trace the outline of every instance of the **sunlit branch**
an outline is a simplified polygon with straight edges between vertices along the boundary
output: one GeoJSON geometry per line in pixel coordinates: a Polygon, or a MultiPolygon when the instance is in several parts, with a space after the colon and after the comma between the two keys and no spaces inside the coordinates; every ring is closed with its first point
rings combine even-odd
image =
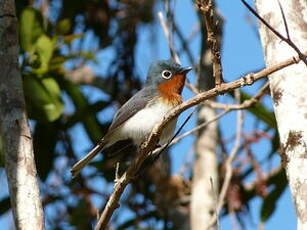
{"type": "Polygon", "coordinates": [[[221,94],[232,91],[235,89],[249,85],[252,85],[254,82],[266,77],[271,74],[281,69],[299,62],[300,60],[297,56],[287,60],[279,63],[275,65],[264,69],[256,73],[248,74],[232,82],[223,84],[222,86],[214,88],[205,92],[200,93],[188,100],[183,103],[172,110],[165,119],[155,126],[150,136],[142,146],[138,155],[132,162],[126,172],[122,175],[114,186],[114,189],[101,215],[95,228],[95,230],[105,229],[113,213],[119,206],[119,200],[124,191],[125,187],[131,182],[131,180],[135,179],[136,175],[143,163],[151,152],[155,150],[161,133],[163,129],[170,121],[176,117],[181,113],[191,107],[199,104],[204,101],[221,94]]]}

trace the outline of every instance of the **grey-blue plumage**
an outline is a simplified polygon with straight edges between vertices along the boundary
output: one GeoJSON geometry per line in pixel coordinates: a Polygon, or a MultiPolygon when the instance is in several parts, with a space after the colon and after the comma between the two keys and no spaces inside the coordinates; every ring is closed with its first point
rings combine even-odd
{"type": "MultiPolygon", "coordinates": [[[[88,164],[97,154],[107,148],[109,148],[121,141],[129,139],[133,141],[136,146],[139,146],[148,136],[151,132],[154,126],[164,118],[168,112],[181,102],[181,95],[186,73],[192,68],[184,68],[172,61],[158,61],[153,63],[149,69],[145,86],[142,90],[139,91],[122,106],[115,115],[111,125],[106,134],[96,146],[93,150],[89,152],[86,156],[74,165],[71,170],[73,176],[76,176],[82,168],[88,164]]],[[[170,138],[174,131],[176,124],[176,119],[174,119],[163,131],[160,138],[160,144],[164,143],[170,138]]]]}

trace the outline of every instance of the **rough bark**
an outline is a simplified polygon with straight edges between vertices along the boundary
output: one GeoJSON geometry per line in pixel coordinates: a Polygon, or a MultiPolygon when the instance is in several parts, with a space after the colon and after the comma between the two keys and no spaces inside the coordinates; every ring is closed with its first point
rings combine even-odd
{"type": "MultiPolygon", "coordinates": [[[[276,117],[280,136],[282,162],[286,169],[293,200],[295,205],[297,216],[297,229],[307,229],[307,80],[307,67],[302,61],[300,64],[291,66],[270,75],[269,78],[274,107],[276,117]]],[[[307,7],[306,0],[285,0],[280,1],[284,12],[289,31],[290,38],[302,52],[307,52],[307,7]]],[[[261,23],[259,29],[266,62],[267,66],[277,63],[290,57],[297,55],[291,47],[279,39],[261,23]]],[[[256,6],[259,14],[275,29],[287,37],[281,11],[276,1],[256,0],[256,6]]]]}
{"type": "MultiPolygon", "coordinates": [[[[217,123],[213,122],[197,134],[195,145],[195,160],[193,170],[192,192],[191,199],[191,230],[199,230],[216,229],[216,226],[209,226],[214,215],[215,215],[216,205],[216,200],[218,188],[218,162],[216,154],[216,149],[218,138],[218,130],[217,123]]],[[[204,17],[200,15],[202,26],[202,43],[199,74],[200,73],[197,84],[199,89],[203,91],[214,87],[215,80],[213,76],[212,62],[209,53],[210,52],[207,46],[204,17]]],[[[216,116],[216,110],[204,105],[199,107],[197,115],[197,120],[198,124],[205,122],[206,120],[210,120],[216,116]]]]}
{"type": "Polygon", "coordinates": [[[1,68],[0,83],[0,135],[2,139],[3,149],[5,157],[5,167],[8,180],[11,201],[11,205],[13,212],[16,229],[29,230],[40,230],[44,229],[44,220],[42,207],[41,203],[34,159],[32,141],[25,109],[25,104],[21,77],[18,66],[18,47],[17,24],[17,19],[15,13],[15,5],[13,0],[0,0],[0,62],[1,68]]]}

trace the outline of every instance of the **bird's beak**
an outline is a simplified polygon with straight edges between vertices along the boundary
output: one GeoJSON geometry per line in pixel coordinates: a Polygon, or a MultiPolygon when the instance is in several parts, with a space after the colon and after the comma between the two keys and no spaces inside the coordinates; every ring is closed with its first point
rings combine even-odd
{"type": "Polygon", "coordinates": [[[192,71],[192,67],[184,67],[186,68],[182,68],[180,71],[180,74],[185,74],[183,75],[187,74],[191,69],[192,71]]]}

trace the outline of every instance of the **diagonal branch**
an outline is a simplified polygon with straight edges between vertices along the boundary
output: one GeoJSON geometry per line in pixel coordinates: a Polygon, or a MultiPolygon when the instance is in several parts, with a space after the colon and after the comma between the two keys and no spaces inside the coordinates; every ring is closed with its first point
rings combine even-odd
{"type": "Polygon", "coordinates": [[[287,36],[287,37],[290,41],[290,36],[287,22],[284,12],[284,11],[281,4],[279,0],[277,0],[279,6],[282,16],[286,32],[287,36]]]}
{"type": "MultiPolygon", "coordinates": [[[[213,104],[209,104],[210,107],[215,108],[224,109],[224,111],[218,114],[211,119],[201,124],[190,130],[175,138],[174,139],[170,144],[170,146],[177,143],[178,142],[182,139],[196,132],[214,122],[218,120],[225,115],[234,110],[240,110],[248,108],[252,106],[256,103],[260,101],[258,100],[263,96],[269,85],[269,83],[266,83],[253,97],[247,100],[246,100],[240,104],[227,104],[217,103],[213,101],[209,100],[213,104]]],[[[205,103],[209,102],[208,99],[205,103]]],[[[159,149],[163,147],[163,146],[159,148],[159,149]]],[[[156,152],[158,149],[154,151],[156,152]]]]}
{"type": "Polygon", "coordinates": [[[158,16],[162,27],[165,35],[167,39],[169,48],[170,48],[170,52],[173,59],[173,60],[179,64],[180,64],[180,60],[175,48],[172,37],[171,30],[170,32],[169,26],[164,17],[162,13],[163,12],[158,12],[158,16]]]}
{"type": "Polygon", "coordinates": [[[244,101],[240,104],[228,104],[220,103],[210,100],[205,101],[204,103],[211,107],[216,109],[233,110],[243,109],[251,107],[254,104],[258,102],[259,102],[259,100],[266,92],[269,87],[269,82],[266,82],[255,95],[251,98],[244,101]]]}
{"type": "Polygon", "coordinates": [[[134,159],[129,167],[114,186],[114,189],[104,209],[102,214],[99,219],[97,225],[95,226],[95,230],[105,229],[115,209],[119,207],[119,200],[125,188],[135,177],[135,175],[139,170],[143,163],[149,155],[155,148],[158,142],[160,136],[163,129],[170,121],[176,117],[181,113],[189,108],[198,104],[208,99],[213,97],[233,90],[244,86],[251,85],[256,81],[263,78],[267,77],[268,75],[286,67],[299,62],[300,60],[297,56],[290,59],[279,63],[275,65],[264,69],[258,72],[253,74],[249,74],[229,83],[226,83],[220,86],[199,94],[197,95],[173,109],[164,120],[157,124],[154,128],[151,134],[145,143],[141,147],[140,151],[136,158],[134,159]]]}
{"type": "Polygon", "coordinates": [[[290,38],[291,37],[287,34],[289,33],[287,29],[287,23],[286,23],[282,8],[283,7],[280,7],[285,25],[286,26],[287,38],[285,37],[271,26],[268,22],[255,11],[245,0],[240,0],[254,16],[255,16],[270,30],[278,37],[283,41],[287,43],[289,46],[293,48],[298,55],[299,57],[306,65],[307,67],[307,59],[306,54],[302,53],[300,50],[294,43],[290,38]]]}

